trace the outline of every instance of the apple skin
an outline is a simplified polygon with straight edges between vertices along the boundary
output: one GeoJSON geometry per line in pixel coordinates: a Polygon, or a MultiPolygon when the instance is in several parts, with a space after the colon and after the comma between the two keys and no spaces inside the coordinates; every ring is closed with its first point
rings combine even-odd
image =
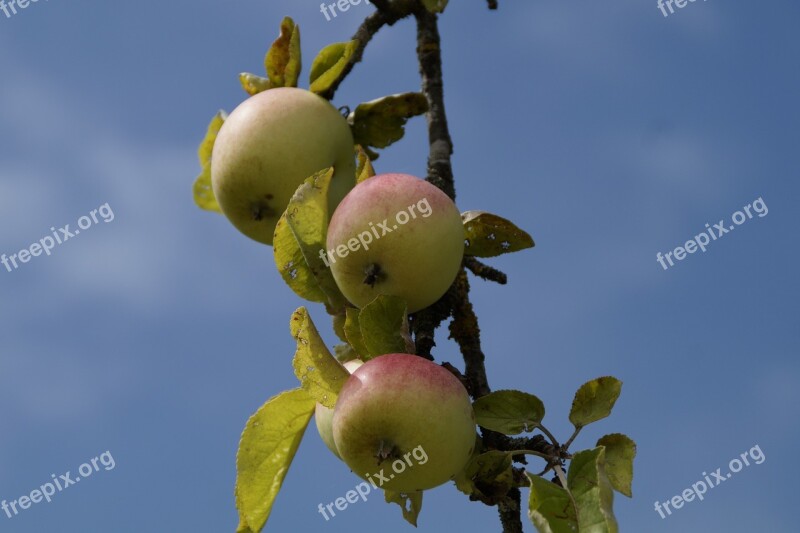
{"type": "MultiPolygon", "coordinates": [[[[315,422],[320,436],[324,443],[328,448],[337,458],[341,459],[337,449],[333,438],[332,425],[334,410],[317,403],[315,407],[315,422]]],[[[356,359],[344,363],[343,365],[351,374],[365,362],[356,359]]]]}
{"type": "Polygon", "coordinates": [[[389,481],[383,482],[380,488],[404,492],[429,489],[445,483],[463,470],[472,453],[476,437],[476,422],[468,393],[459,380],[446,369],[418,356],[405,354],[387,354],[368,361],[354,372],[340,391],[333,416],[333,432],[335,444],[343,461],[360,477],[381,483],[377,473],[381,472],[389,481]],[[402,459],[416,448],[421,448],[427,458],[424,463],[415,456],[402,459]],[[395,461],[405,462],[405,470],[392,467],[395,461]],[[377,458],[388,453],[382,462],[377,458]]]}
{"type": "Polygon", "coordinates": [[[326,100],[306,90],[294,88],[275,88],[254,95],[238,106],[225,121],[219,132],[212,151],[211,177],[214,194],[224,214],[237,229],[254,240],[271,245],[276,224],[300,184],[317,171],[330,167],[335,169],[329,192],[329,213],[333,212],[340,201],[355,184],[354,144],[350,128],[344,117],[326,100]]]}
{"type": "Polygon", "coordinates": [[[458,273],[463,258],[465,235],[460,214],[452,200],[442,191],[428,182],[406,174],[378,174],[356,185],[341,202],[331,218],[327,238],[327,261],[338,286],[346,298],[357,307],[363,307],[380,294],[394,295],[406,299],[409,314],[434,304],[447,291],[458,273]],[[400,223],[399,216],[409,219],[405,224],[400,223]],[[390,232],[379,226],[386,220],[385,226],[390,232]]]}

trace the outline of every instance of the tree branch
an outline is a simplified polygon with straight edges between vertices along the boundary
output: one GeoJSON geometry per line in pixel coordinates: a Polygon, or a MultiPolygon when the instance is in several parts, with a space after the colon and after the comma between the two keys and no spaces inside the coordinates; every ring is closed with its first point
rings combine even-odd
{"type": "Polygon", "coordinates": [[[488,281],[493,281],[504,286],[507,282],[507,278],[506,274],[496,269],[481,262],[474,257],[470,256],[466,256],[464,259],[464,264],[474,275],[479,277],[488,281]]]}

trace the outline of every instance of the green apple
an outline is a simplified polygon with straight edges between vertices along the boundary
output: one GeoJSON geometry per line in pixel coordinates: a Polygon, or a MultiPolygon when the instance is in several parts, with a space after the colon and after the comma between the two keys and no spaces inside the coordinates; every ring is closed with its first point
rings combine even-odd
{"type": "Polygon", "coordinates": [[[346,298],[357,307],[363,307],[380,294],[394,295],[405,299],[410,313],[427,307],[442,297],[457,276],[463,258],[465,235],[460,214],[452,200],[438,188],[428,182],[407,174],[379,174],[356,185],[339,204],[331,218],[327,238],[327,251],[320,251],[320,256],[331,269],[335,281],[346,298]]]}
{"type": "MultiPolygon", "coordinates": [[[[317,403],[315,407],[315,421],[320,436],[324,443],[332,453],[341,459],[334,442],[332,429],[332,425],[334,410],[317,403]]],[[[344,363],[344,367],[351,373],[364,364],[361,360],[356,359],[344,363]]]]}
{"type": "Polygon", "coordinates": [[[333,417],[333,434],[336,447],[343,461],[358,475],[385,489],[403,492],[429,489],[445,483],[463,470],[472,453],[476,436],[476,422],[468,393],[459,380],[446,369],[418,356],[405,354],[387,354],[370,360],[356,370],[345,383],[339,394],[333,417]]]}
{"type": "Polygon", "coordinates": [[[335,169],[329,192],[330,214],[355,183],[354,145],[350,128],[344,117],[326,100],[306,90],[295,88],[275,88],[257,94],[247,99],[230,114],[219,131],[212,153],[211,180],[215,196],[223,212],[235,227],[254,240],[271,245],[276,224],[300,184],[315,172],[330,167],[335,169]]]}

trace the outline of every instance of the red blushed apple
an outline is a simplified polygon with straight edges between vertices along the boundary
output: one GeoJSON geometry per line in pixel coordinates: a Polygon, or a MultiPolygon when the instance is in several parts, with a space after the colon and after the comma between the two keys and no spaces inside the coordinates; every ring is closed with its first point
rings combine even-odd
{"type": "Polygon", "coordinates": [[[476,423],[469,395],[459,380],[446,369],[418,356],[405,354],[387,354],[368,361],[353,373],[340,391],[333,416],[333,434],[336,447],[343,461],[358,475],[386,489],[404,492],[429,489],[445,483],[463,470],[472,453],[476,434],[476,423]]]}
{"type": "Polygon", "coordinates": [[[438,188],[424,180],[405,174],[380,174],[363,181],[351,190],[336,209],[330,222],[327,238],[327,253],[321,250],[320,255],[330,267],[335,280],[345,297],[356,306],[363,307],[381,294],[397,296],[406,300],[410,314],[436,302],[452,284],[460,268],[463,256],[465,236],[460,213],[451,199],[438,188]]]}

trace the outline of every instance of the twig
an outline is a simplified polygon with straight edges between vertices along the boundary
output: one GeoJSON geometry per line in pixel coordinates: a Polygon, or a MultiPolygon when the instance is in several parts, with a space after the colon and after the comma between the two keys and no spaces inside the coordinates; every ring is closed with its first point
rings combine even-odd
{"type": "Polygon", "coordinates": [[[464,261],[464,265],[476,276],[486,280],[495,282],[504,286],[507,282],[507,275],[504,273],[494,268],[483,263],[471,256],[465,256],[464,261]]]}

